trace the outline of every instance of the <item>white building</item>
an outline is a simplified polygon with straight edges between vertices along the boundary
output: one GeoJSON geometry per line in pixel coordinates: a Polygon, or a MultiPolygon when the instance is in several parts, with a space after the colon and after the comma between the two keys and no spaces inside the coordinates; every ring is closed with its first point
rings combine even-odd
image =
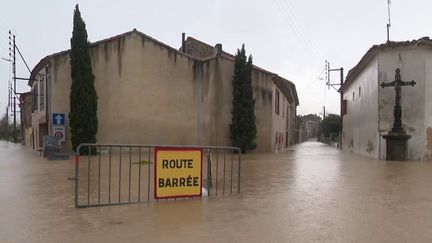
{"type": "Polygon", "coordinates": [[[380,136],[388,133],[392,127],[394,119],[393,111],[395,102],[395,91],[394,87],[381,88],[380,84],[395,81],[395,69],[400,68],[401,78],[404,82],[413,80],[417,83],[414,87],[408,86],[403,86],[401,99],[402,115],[402,121],[405,131],[412,136],[408,141],[408,160],[427,160],[432,159],[432,41],[427,37],[417,40],[402,42],[389,42],[371,47],[356,66],[350,70],[341,89],[343,93],[343,118],[342,149],[379,159],[386,159],[386,141],[380,136]]]}

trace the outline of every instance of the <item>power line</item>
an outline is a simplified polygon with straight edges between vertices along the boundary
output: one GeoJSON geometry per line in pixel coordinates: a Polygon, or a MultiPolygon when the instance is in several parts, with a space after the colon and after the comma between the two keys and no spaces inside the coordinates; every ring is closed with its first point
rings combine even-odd
{"type": "Polygon", "coordinates": [[[288,24],[301,43],[308,49],[311,48],[303,35],[295,23],[293,17],[290,13],[284,6],[280,0],[276,0],[276,2],[283,16],[287,21],[288,24]]]}
{"type": "Polygon", "coordinates": [[[303,36],[302,36],[300,32],[294,24],[293,26],[294,21],[293,21],[291,16],[279,0],[275,0],[276,3],[282,15],[285,19],[292,30],[302,44],[309,49],[309,47],[303,36]]]}
{"type": "MultiPolygon", "coordinates": [[[[2,49],[6,50],[6,53],[8,51],[8,47],[4,44],[2,40],[3,38],[0,38],[0,48],[4,48],[2,49]]],[[[8,38],[4,38],[5,43],[6,42],[8,41],[8,38]]]]}
{"type": "Polygon", "coordinates": [[[8,33],[8,32],[7,28],[4,28],[0,23],[0,31],[1,29],[0,33],[3,32],[6,34],[8,33]]]}
{"type": "MultiPolygon", "coordinates": [[[[0,47],[5,48],[3,49],[8,50],[7,46],[2,42],[4,41],[0,41],[0,47]]],[[[7,40],[8,39],[5,39],[5,43],[7,40]]]]}
{"type": "Polygon", "coordinates": [[[5,44],[4,45],[2,40],[6,41],[5,42],[9,41],[9,39],[7,35],[8,35],[8,31],[3,27],[2,26],[1,24],[0,26],[0,48],[3,48],[7,53],[9,50],[9,49],[5,44]]]}
{"type": "Polygon", "coordinates": [[[323,79],[321,77],[322,73],[326,70],[324,68],[317,77],[317,78],[312,81],[305,86],[306,87],[302,89],[299,93],[302,93],[309,88],[314,84],[319,81],[323,79]]]}
{"type": "Polygon", "coordinates": [[[17,45],[16,48],[22,60],[27,68],[30,74],[31,72],[31,71],[28,65],[27,64],[27,63],[24,58],[19,49],[17,45]]]}
{"type": "MultiPolygon", "coordinates": [[[[321,59],[319,53],[316,48],[314,44],[310,39],[309,36],[304,29],[299,23],[296,19],[293,13],[293,7],[286,3],[282,0],[275,0],[276,5],[289,26],[292,30],[294,34],[302,44],[305,47],[306,51],[310,53],[313,61],[317,63],[321,63],[321,59]]],[[[306,90],[319,81],[323,79],[320,77],[325,70],[324,68],[320,73],[316,79],[312,81],[303,88],[298,94],[304,94],[306,90]]]]}
{"type": "Polygon", "coordinates": [[[297,19],[293,13],[295,12],[294,9],[293,5],[291,1],[292,0],[288,0],[285,2],[282,0],[281,0],[286,6],[288,10],[291,15],[295,25],[297,26],[300,31],[300,33],[306,38],[304,38],[313,51],[318,55],[319,55],[319,51],[318,51],[314,42],[312,38],[310,38],[310,34],[309,36],[307,31],[305,31],[305,30],[301,24],[302,23],[297,22],[297,19]]]}
{"type": "Polygon", "coordinates": [[[291,12],[290,7],[285,4],[284,5],[282,0],[275,0],[276,3],[282,15],[285,19],[292,30],[299,40],[304,46],[305,48],[311,55],[317,63],[320,62],[321,59],[318,54],[319,53],[314,46],[301,26],[295,19],[295,17],[291,12]]]}

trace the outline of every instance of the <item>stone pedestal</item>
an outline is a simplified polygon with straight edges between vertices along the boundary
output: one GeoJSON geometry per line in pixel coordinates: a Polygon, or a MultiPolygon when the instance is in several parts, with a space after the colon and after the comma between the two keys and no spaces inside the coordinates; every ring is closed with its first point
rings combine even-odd
{"type": "Polygon", "coordinates": [[[407,141],[411,136],[403,132],[399,133],[391,132],[390,133],[386,135],[382,135],[383,138],[386,139],[386,160],[399,161],[403,161],[407,160],[407,141]]]}

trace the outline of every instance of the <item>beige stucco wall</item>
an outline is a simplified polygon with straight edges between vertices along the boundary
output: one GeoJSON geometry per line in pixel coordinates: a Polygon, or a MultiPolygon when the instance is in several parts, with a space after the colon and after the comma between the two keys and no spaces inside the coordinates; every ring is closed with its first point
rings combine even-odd
{"type": "MultiPolygon", "coordinates": [[[[98,96],[98,128],[97,139],[98,143],[174,144],[187,145],[231,145],[229,137],[229,126],[231,122],[232,82],[234,63],[232,59],[219,56],[204,62],[196,60],[175,50],[135,33],[130,34],[91,46],[91,56],[96,89],[98,96]]],[[[253,69],[252,73],[254,96],[256,101],[255,108],[257,131],[257,152],[272,151],[273,141],[272,132],[273,90],[272,74],[253,69]]],[[[49,85],[49,101],[48,114],[55,112],[69,113],[69,94],[71,85],[69,55],[65,53],[50,58],[48,64],[50,78],[49,85]]],[[[66,118],[66,148],[70,148],[70,125],[66,118]]],[[[50,123],[49,128],[51,134],[52,128],[50,123]]]]}
{"type": "MultiPolygon", "coordinates": [[[[197,63],[189,58],[178,54],[165,48],[136,34],[126,36],[91,47],[91,54],[93,70],[98,98],[98,125],[97,142],[102,143],[141,143],[164,144],[197,144],[197,129],[196,110],[199,105],[197,101],[197,86],[200,79],[198,72],[194,67],[197,63]]],[[[54,75],[54,81],[52,85],[52,112],[69,112],[69,94],[71,82],[70,75],[70,65],[68,55],[63,55],[53,59],[54,75]]],[[[70,138],[70,132],[68,128],[66,135],[70,138]]],[[[70,146],[69,138],[66,146],[70,146]]],[[[69,124],[65,125],[69,128],[69,124]]]]}
{"type": "Polygon", "coordinates": [[[272,77],[272,74],[267,73],[256,70],[253,70],[252,75],[252,84],[254,93],[255,105],[256,124],[257,130],[257,152],[268,152],[272,151],[272,117],[273,101],[272,88],[274,84],[272,77]]]}
{"type": "Polygon", "coordinates": [[[202,80],[201,99],[203,103],[199,114],[201,117],[202,124],[200,133],[202,138],[202,143],[206,145],[232,145],[229,136],[229,126],[231,122],[232,92],[232,88],[231,84],[227,79],[227,72],[231,72],[232,68],[232,62],[228,60],[219,57],[202,64],[203,76],[202,80]]]}
{"type": "MultiPolygon", "coordinates": [[[[204,69],[203,93],[202,120],[203,124],[201,133],[206,144],[213,145],[230,145],[231,143],[229,136],[229,126],[231,122],[232,96],[232,81],[234,70],[234,62],[230,59],[222,57],[218,57],[203,64],[204,69]]],[[[254,69],[252,72],[252,79],[253,93],[255,101],[255,109],[257,133],[257,137],[256,141],[257,145],[255,152],[266,152],[271,151],[271,132],[272,124],[271,119],[272,99],[271,88],[273,84],[272,75],[254,69]]]]}

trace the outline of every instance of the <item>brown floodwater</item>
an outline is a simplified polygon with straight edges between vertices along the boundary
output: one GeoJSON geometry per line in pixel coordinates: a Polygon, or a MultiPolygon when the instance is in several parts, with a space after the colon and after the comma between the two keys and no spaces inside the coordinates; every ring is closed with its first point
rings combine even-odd
{"type": "Polygon", "coordinates": [[[315,142],[306,142],[292,147],[286,152],[275,154],[247,154],[242,159],[242,194],[191,200],[154,202],[130,205],[74,209],[74,183],[66,179],[74,175],[74,161],[49,161],[40,157],[38,153],[20,145],[0,141],[0,242],[210,242],[432,242],[432,162],[391,162],[375,160],[348,153],[344,153],[332,147],[315,142]]]}

